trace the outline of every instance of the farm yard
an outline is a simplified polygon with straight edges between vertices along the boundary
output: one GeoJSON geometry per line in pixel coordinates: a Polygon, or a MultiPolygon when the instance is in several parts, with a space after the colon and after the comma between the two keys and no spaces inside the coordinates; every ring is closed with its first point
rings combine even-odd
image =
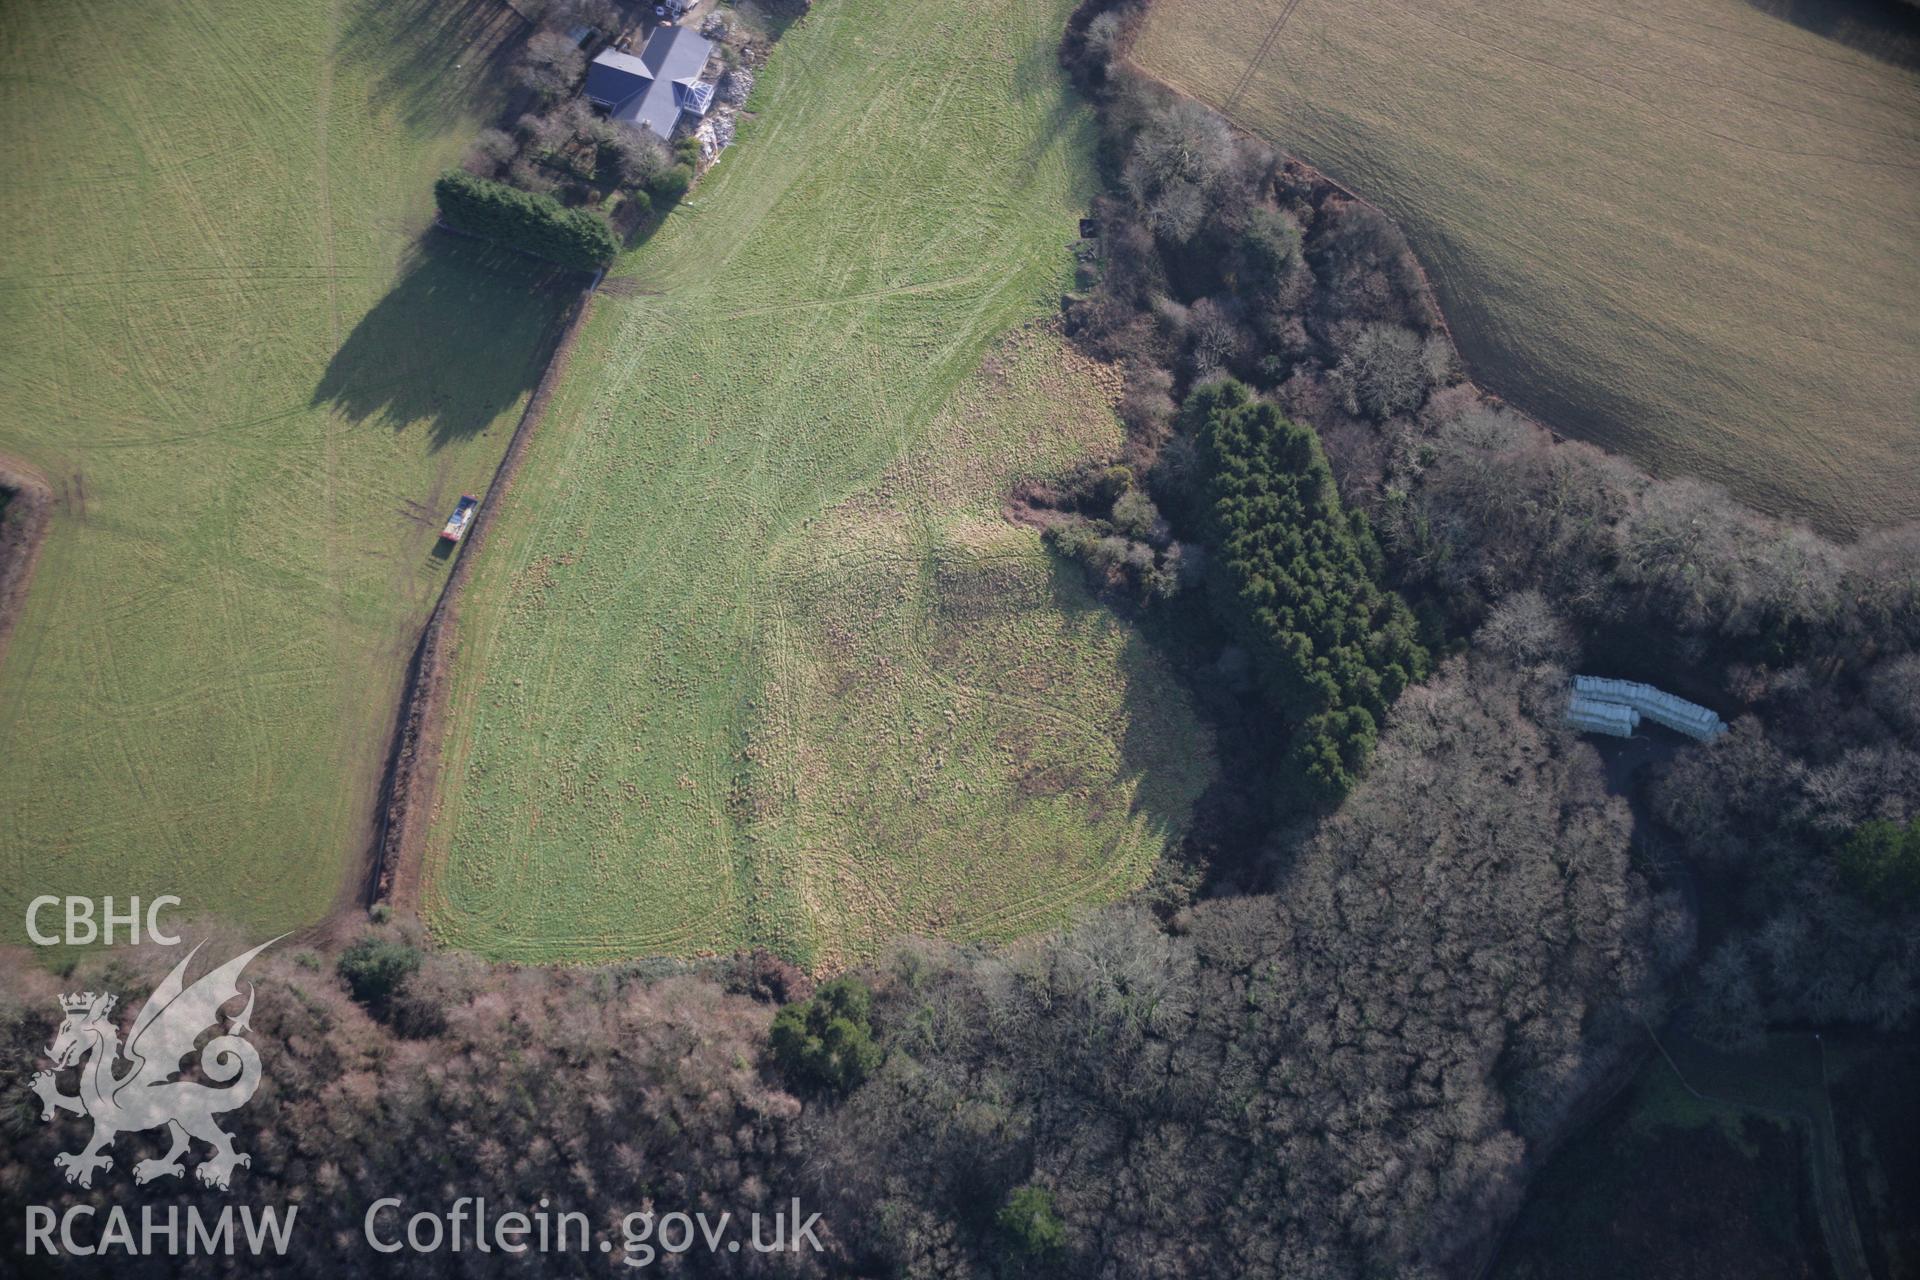
{"type": "Polygon", "coordinates": [[[739,143],[602,290],[533,452],[501,509],[458,615],[444,761],[420,907],[441,941],[524,962],[712,952],[761,943],[826,966],[872,953],[884,935],[904,929],[998,939],[1047,925],[1140,884],[1208,774],[1205,736],[1132,632],[1054,574],[1034,532],[1000,523],[996,503],[1012,475],[1119,439],[1099,383],[1062,369],[1059,339],[1026,332],[967,384],[998,336],[1051,309],[1069,274],[1076,223],[1091,193],[1091,118],[1066,90],[1053,53],[1071,1],[832,0],[785,33],[755,85],[739,143]],[[1140,776],[1154,759],[1176,762],[1150,786],[1140,776]]]}
{"type": "Polygon", "coordinates": [[[1379,204],[1405,227],[1434,283],[1474,377],[1557,429],[1629,455],[1658,472],[1716,480],[1753,505],[1848,533],[1920,515],[1920,261],[1920,76],[1889,45],[1881,59],[1820,33],[1843,8],[1826,2],[1793,6],[1804,27],[1742,0],[1631,1],[1621,5],[1466,3],[1156,0],[1132,56],[1144,71],[1207,102],[1379,204]]]}
{"type": "Polygon", "coordinates": [[[274,929],[310,923],[354,887],[404,667],[449,566],[433,552],[441,523],[462,491],[483,493],[576,283],[545,280],[454,240],[426,240],[433,175],[456,160],[499,101],[500,63],[519,23],[503,6],[198,0],[183,5],[9,5],[2,14],[0,226],[0,450],[45,475],[56,497],[52,524],[0,672],[0,904],[7,940],[19,940],[27,897],[37,893],[177,894],[184,907],[274,929]]]}

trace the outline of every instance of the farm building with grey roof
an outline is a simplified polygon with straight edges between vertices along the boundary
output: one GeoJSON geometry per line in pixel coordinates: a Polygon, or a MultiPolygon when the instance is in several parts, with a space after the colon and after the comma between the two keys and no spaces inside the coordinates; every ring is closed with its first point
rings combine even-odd
{"type": "Polygon", "coordinates": [[[585,97],[615,120],[649,131],[664,139],[669,139],[683,114],[700,117],[711,103],[714,85],[698,80],[710,56],[712,43],[686,27],[657,27],[638,56],[610,49],[599,54],[590,64],[584,88],[585,97]]]}

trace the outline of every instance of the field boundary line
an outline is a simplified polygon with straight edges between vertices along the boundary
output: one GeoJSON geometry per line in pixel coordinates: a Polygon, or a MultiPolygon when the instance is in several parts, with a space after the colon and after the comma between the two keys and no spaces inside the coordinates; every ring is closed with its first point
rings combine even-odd
{"type": "Polygon", "coordinates": [[[500,504],[504,501],[561,378],[606,272],[594,273],[560,326],[555,344],[464,538],[408,665],[376,801],[374,832],[357,887],[351,877],[343,889],[338,914],[394,899],[409,907],[418,904],[425,829],[437,792],[440,739],[448,699],[447,638],[457,602],[500,504]]]}

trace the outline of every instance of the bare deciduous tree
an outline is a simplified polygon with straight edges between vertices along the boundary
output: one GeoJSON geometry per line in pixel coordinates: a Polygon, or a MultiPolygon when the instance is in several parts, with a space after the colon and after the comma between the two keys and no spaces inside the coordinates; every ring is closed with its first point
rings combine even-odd
{"type": "Polygon", "coordinates": [[[516,80],[544,102],[551,103],[565,96],[579,81],[585,69],[585,58],[579,47],[561,31],[543,30],[529,39],[515,70],[516,80]]]}

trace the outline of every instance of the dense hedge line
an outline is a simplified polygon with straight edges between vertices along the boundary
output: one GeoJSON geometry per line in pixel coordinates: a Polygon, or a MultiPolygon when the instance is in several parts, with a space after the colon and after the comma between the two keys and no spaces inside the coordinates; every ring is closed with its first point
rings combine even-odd
{"type": "Polygon", "coordinates": [[[604,219],[583,210],[568,210],[549,196],[530,193],[455,169],[444,174],[436,183],[435,192],[441,218],[452,227],[561,265],[591,271],[607,266],[617,254],[618,243],[604,219]]]}
{"type": "Polygon", "coordinates": [[[1290,753],[1314,800],[1336,801],[1351,788],[1371,751],[1388,708],[1408,684],[1425,676],[1429,662],[1404,601],[1378,584],[1382,557],[1363,515],[1345,510],[1318,439],[1312,428],[1292,422],[1237,381],[1226,379],[1196,387],[1183,406],[1184,428],[1200,443],[1217,564],[1216,599],[1228,625],[1247,645],[1267,701],[1296,726],[1290,753]]]}

